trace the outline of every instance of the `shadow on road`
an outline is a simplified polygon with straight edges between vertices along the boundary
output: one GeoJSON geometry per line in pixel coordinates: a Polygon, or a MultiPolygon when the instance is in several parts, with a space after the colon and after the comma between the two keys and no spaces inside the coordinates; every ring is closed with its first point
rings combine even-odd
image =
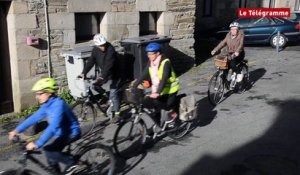
{"type": "Polygon", "coordinates": [[[215,106],[211,105],[209,101],[207,96],[204,98],[200,99],[197,103],[197,114],[198,114],[196,119],[194,123],[194,126],[201,126],[199,127],[205,126],[210,124],[216,116],[218,111],[214,110],[215,106]]]}
{"type": "Polygon", "coordinates": [[[249,84],[247,88],[246,87],[246,91],[251,89],[256,82],[263,77],[266,72],[266,69],[264,68],[259,68],[255,70],[249,72],[249,84]]]}
{"type": "Polygon", "coordinates": [[[278,115],[274,119],[273,124],[258,138],[256,138],[249,142],[221,156],[217,156],[209,154],[199,158],[200,159],[190,166],[186,168],[185,172],[180,175],[190,175],[199,174],[197,172],[201,172],[201,175],[245,175],[254,174],[261,175],[265,174],[272,175],[294,175],[299,174],[300,170],[299,168],[300,154],[300,120],[299,116],[300,110],[299,106],[300,100],[291,99],[286,101],[274,100],[268,100],[267,104],[278,108],[278,115]]]}

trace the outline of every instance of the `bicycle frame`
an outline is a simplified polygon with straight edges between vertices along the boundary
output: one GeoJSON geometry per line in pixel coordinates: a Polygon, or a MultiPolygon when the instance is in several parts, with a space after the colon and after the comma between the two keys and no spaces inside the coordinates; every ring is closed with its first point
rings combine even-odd
{"type": "Polygon", "coordinates": [[[155,110],[154,112],[153,112],[146,108],[145,107],[144,109],[142,104],[137,104],[139,105],[134,105],[130,112],[132,113],[133,119],[135,124],[139,122],[139,120],[143,120],[141,116],[143,115],[141,114],[146,114],[154,123],[153,127],[152,125],[152,129],[154,133],[152,139],[155,139],[160,133],[167,132],[172,132],[176,130],[176,128],[171,129],[167,130],[166,129],[168,124],[172,122],[173,121],[163,121],[163,125],[161,128],[155,119],[153,118],[153,114],[159,112],[155,110]],[[156,128],[158,128],[159,131],[158,132],[156,128]]]}

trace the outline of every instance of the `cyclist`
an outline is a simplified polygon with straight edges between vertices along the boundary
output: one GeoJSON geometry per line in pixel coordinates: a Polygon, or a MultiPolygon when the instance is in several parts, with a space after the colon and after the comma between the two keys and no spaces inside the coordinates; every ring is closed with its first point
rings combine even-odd
{"type": "Polygon", "coordinates": [[[64,100],[57,96],[56,92],[58,88],[56,83],[54,79],[50,78],[43,78],[35,83],[32,88],[35,93],[36,98],[40,105],[39,109],[16,127],[13,131],[9,132],[9,139],[12,140],[15,136],[24,131],[28,128],[36,124],[41,120],[47,119],[48,125],[44,132],[41,135],[35,142],[29,142],[26,146],[26,150],[34,150],[38,148],[43,148],[47,161],[49,165],[57,174],[61,173],[59,165],[59,162],[66,164],[65,173],[70,175],[76,168],[76,163],[73,157],[62,152],[65,146],[76,140],[80,137],[81,132],[79,124],[76,117],[73,113],[71,108],[64,101],[64,100]]]}
{"type": "Polygon", "coordinates": [[[174,104],[176,100],[176,96],[179,89],[179,81],[176,75],[169,59],[162,55],[161,49],[161,45],[157,43],[153,42],[147,45],[145,49],[147,53],[149,60],[145,69],[140,77],[134,82],[133,88],[135,88],[144,80],[149,81],[151,86],[151,91],[150,98],[146,98],[143,105],[147,108],[154,108],[159,110],[163,109],[169,111],[168,120],[174,120],[177,114],[173,110],[174,104]]]}
{"type": "Polygon", "coordinates": [[[240,31],[240,27],[239,23],[235,22],[234,22],[230,24],[230,30],[227,34],[225,38],[211,51],[212,56],[213,55],[218,51],[224,47],[227,46],[227,50],[228,54],[232,55],[234,59],[230,60],[230,67],[233,71],[234,73],[232,74],[237,74],[237,78],[236,82],[238,82],[242,81],[243,77],[243,74],[241,74],[241,66],[238,66],[243,60],[245,56],[244,47],[244,33],[241,29],[240,31]]]}
{"type": "Polygon", "coordinates": [[[121,81],[121,75],[119,67],[119,63],[117,59],[117,54],[114,48],[111,43],[107,42],[106,38],[101,34],[96,34],[93,39],[95,45],[92,51],[91,57],[87,61],[86,65],[83,70],[81,75],[78,76],[84,78],[93,66],[96,65],[96,68],[100,71],[95,84],[94,85],[95,90],[100,91],[102,85],[106,90],[110,90],[110,94],[109,98],[112,102],[113,106],[112,112],[113,118],[113,123],[119,121],[120,111],[120,99],[119,94],[117,91],[120,85],[121,81]]]}

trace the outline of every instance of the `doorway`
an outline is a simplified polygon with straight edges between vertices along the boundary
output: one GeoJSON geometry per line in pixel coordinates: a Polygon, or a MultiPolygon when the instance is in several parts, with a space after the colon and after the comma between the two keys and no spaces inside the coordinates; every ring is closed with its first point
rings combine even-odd
{"type": "Polygon", "coordinates": [[[7,21],[6,19],[9,7],[11,2],[7,1],[0,1],[0,53],[0,114],[4,114],[6,113],[13,112],[13,103],[12,90],[11,71],[10,60],[9,49],[8,36],[7,25],[7,21]]]}

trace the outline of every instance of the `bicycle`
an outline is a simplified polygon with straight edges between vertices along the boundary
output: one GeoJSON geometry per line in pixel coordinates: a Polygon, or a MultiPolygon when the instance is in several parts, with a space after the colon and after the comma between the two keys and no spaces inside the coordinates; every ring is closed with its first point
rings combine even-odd
{"type": "Polygon", "coordinates": [[[125,158],[129,158],[134,156],[140,153],[144,146],[146,142],[146,138],[151,136],[147,134],[147,127],[145,121],[142,116],[146,116],[151,119],[155,123],[152,127],[153,132],[152,139],[154,139],[160,135],[167,134],[170,138],[175,139],[179,139],[186,135],[191,127],[192,122],[192,117],[188,120],[183,120],[179,119],[178,114],[174,120],[169,121],[165,120],[161,120],[160,122],[155,119],[155,115],[159,112],[154,109],[150,109],[144,108],[142,102],[144,98],[144,94],[142,90],[138,90],[134,92],[131,90],[127,90],[127,99],[131,109],[129,118],[120,124],[117,129],[114,136],[113,141],[113,146],[115,151],[118,156],[125,158]]]}
{"type": "MultiPolygon", "coordinates": [[[[77,99],[75,103],[72,106],[73,111],[78,118],[81,128],[88,128],[85,134],[82,135],[88,134],[87,135],[93,130],[96,125],[97,121],[96,120],[97,115],[97,111],[94,105],[110,120],[112,120],[112,103],[109,99],[109,92],[99,86],[97,89],[98,94],[97,95],[93,88],[92,90],[92,85],[95,78],[91,77],[92,78],[87,78],[83,79],[88,82],[86,83],[87,87],[86,93],[87,95],[77,99]]],[[[126,81],[122,83],[122,84],[118,91],[118,92],[123,90],[124,88],[128,86],[129,81],[126,81]]],[[[127,104],[121,103],[121,108],[125,106],[127,104]]]]}
{"type": "MultiPolygon", "coordinates": [[[[78,166],[73,174],[78,175],[113,175],[115,170],[116,162],[114,155],[110,149],[106,146],[99,143],[96,143],[93,141],[86,143],[87,140],[81,140],[81,142],[76,141],[76,146],[74,147],[74,142],[67,146],[65,153],[73,155],[77,162],[78,166]],[[70,153],[75,150],[76,151],[75,155],[70,153]]],[[[38,150],[28,151],[25,147],[27,143],[23,141],[18,137],[16,137],[13,142],[19,146],[23,152],[18,162],[21,167],[9,169],[4,171],[0,171],[0,175],[40,175],[44,174],[57,175],[55,171],[42,162],[37,158],[33,155],[42,154],[42,152],[38,150]],[[29,160],[36,165],[37,165],[45,172],[41,173],[34,170],[27,168],[27,161],[29,160]]]]}
{"type": "Polygon", "coordinates": [[[214,59],[217,70],[212,77],[209,82],[208,89],[208,98],[211,104],[216,105],[220,103],[223,99],[225,93],[225,89],[228,91],[236,92],[240,92],[241,93],[245,91],[248,85],[249,81],[248,61],[244,60],[237,65],[240,66],[241,70],[241,74],[243,74],[243,79],[239,82],[237,82],[238,75],[234,73],[230,74],[229,73],[228,59],[234,59],[234,55],[229,55],[225,56],[217,55],[215,59],[214,59]]]}

